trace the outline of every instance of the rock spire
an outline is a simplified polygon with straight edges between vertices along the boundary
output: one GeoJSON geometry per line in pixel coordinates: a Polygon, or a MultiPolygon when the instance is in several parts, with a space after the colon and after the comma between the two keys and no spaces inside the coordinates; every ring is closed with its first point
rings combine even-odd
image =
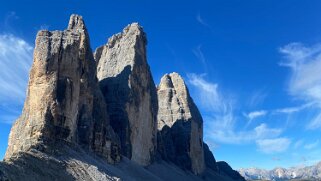
{"type": "Polygon", "coordinates": [[[147,166],[152,162],[156,148],[156,138],[157,130],[156,126],[157,106],[157,99],[155,86],[146,57],[146,45],[147,43],[146,36],[141,26],[135,23],[129,25],[121,32],[111,37],[106,45],[98,48],[95,53],[95,58],[97,62],[97,76],[107,104],[107,110],[110,114],[111,122],[112,127],[119,136],[121,141],[122,154],[141,165],[147,166]]]}
{"type": "Polygon", "coordinates": [[[19,119],[15,122],[10,133],[9,144],[5,158],[7,159],[20,152],[26,151],[32,147],[44,149],[58,141],[63,141],[79,145],[104,157],[111,163],[117,162],[120,158],[119,151],[119,139],[109,125],[109,121],[106,110],[106,106],[96,78],[96,66],[90,46],[88,34],[82,17],[77,15],[72,15],[67,30],[63,31],[40,31],[37,35],[35,46],[33,64],[31,69],[26,99],[22,114],[19,119]]]}
{"type": "Polygon", "coordinates": [[[181,76],[176,73],[171,73],[163,76],[157,90],[159,106],[158,113],[158,129],[160,133],[159,136],[159,149],[163,158],[167,159],[177,164],[181,167],[192,171],[196,174],[201,174],[205,169],[203,142],[203,120],[197,108],[189,94],[188,90],[181,76]]]}

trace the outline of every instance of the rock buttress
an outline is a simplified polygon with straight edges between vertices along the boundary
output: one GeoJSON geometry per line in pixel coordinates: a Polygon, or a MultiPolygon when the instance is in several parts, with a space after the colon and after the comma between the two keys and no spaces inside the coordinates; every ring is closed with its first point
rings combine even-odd
{"type": "Polygon", "coordinates": [[[201,174],[205,169],[203,142],[203,120],[197,108],[189,94],[188,90],[181,76],[176,73],[170,73],[172,74],[167,74],[162,77],[160,84],[157,89],[159,107],[158,114],[158,128],[159,134],[158,143],[159,151],[164,159],[173,162],[184,169],[190,170],[195,174],[201,174]]]}
{"type": "Polygon", "coordinates": [[[64,141],[77,144],[86,149],[92,151],[105,158],[111,163],[117,162],[120,158],[119,149],[119,139],[110,126],[105,104],[96,76],[96,64],[94,60],[90,46],[88,34],[85,25],[81,16],[76,15],[72,15],[67,30],[63,31],[40,31],[37,35],[35,46],[33,64],[31,69],[26,99],[22,114],[14,124],[9,137],[9,143],[5,157],[6,160],[20,152],[28,151],[31,148],[44,149],[48,148],[58,141],[64,141]]]}
{"type": "Polygon", "coordinates": [[[97,76],[100,82],[100,86],[105,98],[107,105],[107,111],[110,115],[112,127],[119,136],[121,141],[122,154],[141,165],[149,165],[152,161],[156,150],[157,122],[157,98],[155,86],[146,57],[146,48],[147,40],[142,28],[137,23],[133,23],[125,28],[122,33],[116,34],[109,39],[107,44],[97,49],[95,53],[95,58],[97,62],[97,76]]]}

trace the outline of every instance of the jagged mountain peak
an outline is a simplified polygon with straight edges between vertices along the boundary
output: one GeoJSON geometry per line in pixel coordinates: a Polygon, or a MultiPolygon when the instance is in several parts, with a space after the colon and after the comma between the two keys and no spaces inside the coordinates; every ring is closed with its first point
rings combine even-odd
{"type": "Polygon", "coordinates": [[[282,167],[275,168],[271,170],[268,170],[256,168],[247,168],[249,169],[244,168],[239,170],[239,172],[242,176],[248,180],[252,180],[261,179],[268,180],[285,181],[294,179],[299,180],[309,180],[313,181],[316,180],[320,180],[321,176],[321,171],[320,162],[315,165],[309,166],[300,166],[288,168],[280,168],[282,167]]]}
{"type": "MultiPolygon", "coordinates": [[[[109,125],[109,120],[107,114],[104,110],[106,106],[101,93],[99,87],[95,74],[96,67],[87,36],[83,31],[71,31],[68,29],[64,31],[40,31],[37,35],[33,64],[31,69],[26,100],[22,115],[15,123],[10,133],[9,144],[6,154],[6,159],[35,147],[48,148],[53,145],[58,141],[61,141],[79,145],[88,151],[92,151],[106,158],[111,163],[117,162],[120,158],[118,144],[118,139],[109,125]]],[[[84,28],[83,20],[80,16],[72,15],[70,19],[72,30],[78,27],[84,28]]]]}
{"type": "Polygon", "coordinates": [[[146,51],[146,39],[145,34],[140,26],[136,23],[132,23],[125,28],[122,33],[119,33],[111,37],[106,45],[102,46],[96,50],[95,57],[97,64],[97,76],[107,104],[107,109],[111,114],[111,125],[120,137],[122,145],[122,153],[132,160],[142,165],[148,165],[152,162],[156,147],[156,137],[157,131],[156,127],[157,99],[155,86],[149,66],[147,62],[146,51]]]}
{"type": "Polygon", "coordinates": [[[71,30],[78,30],[76,31],[82,30],[86,30],[86,27],[82,16],[76,14],[72,14],[70,17],[69,23],[68,24],[68,28],[66,29],[71,30]]]}
{"type": "Polygon", "coordinates": [[[161,79],[160,83],[158,87],[159,90],[169,88],[174,88],[174,86],[177,87],[181,87],[186,89],[186,87],[185,83],[183,79],[178,73],[174,72],[173,73],[165,74],[161,79]]]}
{"type": "Polygon", "coordinates": [[[138,34],[144,33],[143,27],[137,22],[133,22],[133,23],[127,25],[123,30],[123,34],[124,34],[131,32],[129,31],[134,32],[138,34]]]}
{"type": "MultiPolygon", "coordinates": [[[[109,38],[108,39],[107,44],[103,46],[107,46],[108,48],[112,48],[117,44],[126,42],[127,43],[129,47],[140,46],[145,46],[147,45],[147,41],[146,34],[143,29],[143,27],[138,24],[140,23],[135,22],[134,23],[128,24],[123,30],[123,31],[114,35],[109,38]]],[[[103,47],[99,47],[97,50],[98,50],[103,47]]]]}
{"type": "Polygon", "coordinates": [[[159,147],[164,148],[160,150],[162,157],[176,163],[182,167],[182,168],[191,170],[196,174],[200,174],[204,171],[205,167],[203,143],[203,122],[198,110],[192,99],[191,99],[183,79],[178,73],[170,73],[163,76],[157,90],[158,100],[158,129],[160,132],[159,147]],[[186,160],[185,164],[180,160],[186,160]],[[164,145],[167,145],[167,149],[164,145]]]}
{"type": "Polygon", "coordinates": [[[156,87],[147,60],[146,41],[146,35],[141,26],[136,23],[129,24],[122,32],[111,37],[107,44],[97,49],[94,55],[91,50],[89,38],[83,18],[78,15],[71,15],[67,30],[61,31],[52,31],[42,30],[37,34],[33,63],[30,74],[26,100],[21,116],[14,124],[10,133],[9,143],[4,162],[0,162],[0,180],[141,180],[215,180],[228,181],[240,179],[226,173],[232,173],[230,166],[222,172],[209,148],[203,141],[203,122],[200,114],[190,95],[182,77],[176,73],[166,74],[161,81],[162,86],[156,87]]]}

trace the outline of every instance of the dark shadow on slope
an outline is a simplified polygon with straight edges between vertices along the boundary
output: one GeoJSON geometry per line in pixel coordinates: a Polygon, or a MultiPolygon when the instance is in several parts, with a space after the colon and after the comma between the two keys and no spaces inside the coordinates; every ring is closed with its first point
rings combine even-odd
{"type": "Polygon", "coordinates": [[[126,104],[129,99],[130,88],[128,84],[128,80],[131,73],[131,66],[127,65],[122,72],[115,77],[111,77],[104,79],[99,82],[100,88],[104,96],[106,103],[107,107],[107,111],[109,115],[110,119],[110,123],[112,127],[119,137],[121,142],[121,153],[130,159],[131,157],[132,148],[131,143],[127,142],[130,136],[130,129],[129,124],[128,115],[126,111],[126,104]]]}
{"type": "Polygon", "coordinates": [[[64,180],[68,181],[81,180],[94,180],[93,175],[97,177],[96,180],[102,179],[106,176],[105,180],[110,180],[114,177],[120,177],[122,176],[121,172],[114,171],[115,169],[114,165],[108,164],[106,160],[93,153],[86,151],[79,146],[60,140],[61,141],[56,141],[49,145],[43,146],[38,145],[26,152],[22,152],[9,160],[0,163],[0,181],[4,181],[6,177],[8,180],[17,181],[23,180],[24,181],[44,181],[42,180],[51,181],[64,180]],[[41,146],[42,150],[38,150],[41,146]],[[1,174],[2,171],[3,177],[1,174]]]}
{"type": "Polygon", "coordinates": [[[208,146],[205,142],[203,142],[204,156],[205,164],[207,168],[211,169],[216,172],[220,171],[219,170],[214,156],[210,150],[208,146]]]}
{"type": "Polygon", "coordinates": [[[218,161],[220,162],[217,162],[218,167],[220,171],[220,173],[224,174],[228,176],[234,180],[237,181],[245,181],[245,179],[239,174],[240,173],[236,171],[231,168],[228,163],[227,163],[223,161],[218,161]]]}
{"type": "Polygon", "coordinates": [[[185,172],[179,168],[172,164],[167,164],[162,161],[152,164],[146,169],[136,164],[125,158],[120,163],[113,165],[109,164],[103,159],[90,152],[85,151],[78,146],[63,142],[58,142],[52,147],[47,147],[45,150],[41,151],[34,149],[22,154],[19,158],[14,158],[8,163],[0,163],[0,179],[1,181],[10,180],[31,180],[40,181],[44,180],[48,181],[55,180],[111,180],[117,177],[125,181],[128,180],[167,180],[171,181],[184,180],[193,181],[191,180],[199,181],[204,180],[231,181],[233,180],[229,178],[211,171],[206,172],[206,177],[199,177],[189,172],[185,172]],[[5,173],[1,176],[1,172],[5,173]]]}
{"type": "Polygon", "coordinates": [[[160,153],[159,153],[163,159],[163,160],[172,162],[184,170],[189,171],[192,169],[192,164],[188,154],[189,152],[190,147],[191,129],[191,121],[179,120],[177,120],[172,126],[172,127],[165,125],[159,133],[158,136],[158,142],[160,153]]]}
{"type": "MultiPolygon", "coordinates": [[[[149,166],[149,169],[156,175],[165,180],[172,180],[174,181],[180,178],[173,178],[172,174],[176,173],[191,177],[187,180],[194,180],[217,181],[231,181],[236,180],[225,173],[221,173],[217,167],[215,159],[213,155],[206,144],[204,142],[204,156],[206,167],[205,171],[200,175],[196,175],[191,172],[191,161],[188,154],[190,148],[189,141],[191,134],[191,121],[177,120],[175,124],[171,127],[165,125],[162,130],[158,132],[158,150],[161,157],[168,164],[164,164],[162,160],[158,160],[158,164],[149,166]],[[168,170],[163,168],[165,168],[166,166],[174,170],[170,173],[166,174],[168,170]],[[179,171],[176,167],[170,166],[173,164],[183,170],[179,171]]],[[[180,177],[184,179],[184,176],[180,177]]]]}
{"type": "Polygon", "coordinates": [[[72,181],[76,179],[73,176],[67,172],[65,165],[58,161],[42,154],[41,156],[31,152],[19,154],[19,158],[15,158],[11,159],[9,163],[2,162],[0,166],[0,170],[2,170],[4,176],[0,176],[0,180],[3,181],[8,180],[17,181],[21,180],[26,181],[33,181],[52,180],[56,180],[60,178],[67,181],[72,181]]]}
{"type": "Polygon", "coordinates": [[[4,165],[1,161],[0,164],[0,181],[9,181],[8,177],[4,174],[4,170],[3,165],[4,165]]]}

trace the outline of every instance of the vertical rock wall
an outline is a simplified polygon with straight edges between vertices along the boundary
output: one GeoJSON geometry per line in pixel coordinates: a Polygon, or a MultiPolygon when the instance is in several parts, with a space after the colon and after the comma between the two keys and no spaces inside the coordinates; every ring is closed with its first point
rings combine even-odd
{"type": "Polygon", "coordinates": [[[176,73],[171,73],[163,76],[157,90],[159,107],[158,114],[158,124],[159,136],[158,140],[159,150],[163,158],[172,161],[181,167],[192,171],[196,174],[201,174],[205,169],[203,143],[203,120],[196,106],[190,96],[187,88],[181,76],[176,73]]]}
{"type": "Polygon", "coordinates": [[[100,82],[101,89],[104,95],[107,105],[107,111],[110,115],[112,127],[119,136],[121,141],[122,154],[141,165],[149,165],[152,161],[156,145],[156,131],[157,99],[155,86],[146,58],[146,45],[147,43],[146,36],[142,29],[137,23],[133,23],[125,28],[122,33],[116,34],[109,39],[107,44],[97,49],[95,53],[95,58],[97,62],[97,76],[100,82]]]}
{"type": "Polygon", "coordinates": [[[88,34],[85,25],[81,16],[76,15],[72,15],[67,30],[63,31],[41,31],[37,34],[36,45],[34,52],[34,59],[30,75],[26,99],[22,115],[14,124],[10,134],[9,143],[5,158],[7,159],[21,151],[26,151],[32,147],[40,149],[44,149],[57,141],[65,141],[81,145],[85,149],[90,150],[104,157],[111,163],[118,161],[120,159],[119,148],[119,140],[117,136],[110,127],[102,94],[99,89],[98,82],[96,76],[96,66],[90,46],[88,34]]]}
{"type": "MultiPolygon", "coordinates": [[[[97,49],[94,55],[91,51],[87,29],[81,16],[72,15],[67,29],[63,31],[41,31],[37,34],[34,58],[29,80],[26,99],[22,114],[12,127],[9,138],[9,143],[4,161],[8,163],[12,160],[24,160],[21,155],[33,148],[32,153],[46,154],[51,155],[55,150],[51,150],[65,144],[77,145],[102,157],[110,163],[119,162],[121,154],[143,166],[150,165],[159,153],[161,158],[202,177],[194,177],[205,179],[229,177],[235,180],[242,178],[225,163],[218,164],[208,147],[203,141],[203,120],[187,89],[182,77],[176,73],[166,74],[161,80],[160,85],[156,88],[146,59],[146,36],[142,28],[136,23],[127,26],[122,32],[111,37],[107,44],[97,49]]],[[[2,171],[4,167],[0,163],[0,180],[6,176],[2,171]]],[[[84,170],[71,165],[73,172],[77,173],[84,170]]],[[[86,163],[86,167],[97,162],[93,156],[95,161],[86,163]]],[[[63,163],[55,160],[55,164],[64,167],[63,163]]],[[[21,162],[24,168],[31,164],[26,162],[21,162]]],[[[49,163],[41,155],[39,160],[49,163]]],[[[137,164],[131,164],[127,161],[129,168],[137,164]]],[[[35,165],[41,170],[42,165],[37,165],[38,161],[35,165]]],[[[98,169],[94,174],[104,172],[98,169]]],[[[86,156],[87,152],[80,151],[86,156]]],[[[76,149],[74,153],[83,149],[76,149]]]]}

